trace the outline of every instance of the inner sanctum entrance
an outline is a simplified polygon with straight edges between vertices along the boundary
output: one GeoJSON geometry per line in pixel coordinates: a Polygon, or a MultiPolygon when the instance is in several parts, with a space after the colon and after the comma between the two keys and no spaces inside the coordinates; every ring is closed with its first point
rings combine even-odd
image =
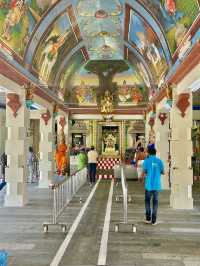
{"type": "Polygon", "coordinates": [[[98,125],[97,142],[98,150],[101,155],[106,157],[109,156],[120,156],[121,152],[121,123],[115,122],[99,122],[98,125]]]}

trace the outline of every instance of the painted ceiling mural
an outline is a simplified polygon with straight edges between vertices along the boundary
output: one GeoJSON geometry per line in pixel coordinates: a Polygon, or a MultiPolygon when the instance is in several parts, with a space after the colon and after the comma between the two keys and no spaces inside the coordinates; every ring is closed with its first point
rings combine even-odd
{"type": "Polygon", "coordinates": [[[39,78],[50,86],[52,85],[55,77],[56,72],[63,59],[72,48],[76,46],[77,42],[74,34],[71,27],[67,13],[66,12],[60,16],[54,23],[49,31],[45,35],[43,39],[40,43],[37,49],[36,56],[35,54],[33,65],[39,74],[39,78]]]}
{"type": "Polygon", "coordinates": [[[21,56],[23,56],[25,49],[35,25],[39,22],[41,17],[44,13],[55,1],[45,0],[0,0],[0,39],[4,42],[17,53],[21,56]]]}
{"type": "MultiPolygon", "coordinates": [[[[101,96],[101,92],[99,80],[100,78],[99,76],[93,73],[88,71],[86,65],[88,64],[81,64],[80,62],[80,67],[76,69],[74,68],[69,75],[67,70],[64,75],[66,77],[65,82],[65,86],[64,86],[66,90],[65,95],[65,100],[68,104],[91,105],[97,105],[98,100],[101,96]]],[[[128,66],[128,70],[117,73],[114,76],[111,83],[112,88],[106,88],[113,92],[115,103],[121,106],[132,105],[138,105],[146,103],[148,99],[148,89],[145,84],[141,77],[133,66],[128,66]]],[[[80,60],[80,53],[78,53],[76,60],[80,60]]],[[[61,84],[62,82],[63,76],[61,79],[61,84]]]]}
{"type": "Polygon", "coordinates": [[[129,70],[118,74],[114,77],[113,82],[117,84],[117,91],[118,103],[120,106],[133,105],[138,105],[146,103],[148,100],[148,88],[146,87],[144,82],[138,73],[138,71],[132,66],[130,66],[129,70]]]}
{"type": "Polygon", "coordinates": [[[99,81],[97,75],[90,73],[89,74],[87,70],[85,70],[85,64],[80,65],[78,66],[80,67],[73,70],[66,80],[66,86],[65,99],[68,104],[90,105],[96,105],[97,103],[97,96],[96,94],[99,87],[99,81]]]}
{"type": "Polygon", "coordinates": [[[71,100],[71,95],[72,93],[69,88],[72,87],[72,83],[75,73],[79,71],[84,62],[84,57],[81,51],[79,51],[73,55],[66,66],[65,65],[65,69],[62,73],[60,77],[59,86],[58,85],[60,95],[63,95],[60,97],[64,97],[64,100],[68,102],[72,101],[71,100]]]}
{"type": "Polygon", "coordinates": [[[199,13],[199,7],[198,0],[188,0],[190,1],[184,0],[139,0],[144,4],[145,8],[149,10],[155,16],[161,25],[165,32],[172,55],[173,54],[183,38],[196,18],[199,13]]]}
{"type": "Polygon", "coordinates": [[[159,40],[157,36],[152,29],[148,23],[143,19],[135,12],[131,9],[130,18],[129,38],[129,42],[133,43],[137,48],[140,52],[149,66],[154,77],[154,80],[156,84],[158,84],[161,77],[166,71],[167,69],[167,64],[165,55],[163,49],[159,40]]]}
{"type": "Polygon", "coordinates": [[[171,58],[183,38],[200,12],[199,7],[200,0],[81,0],[0,0],[0,46],[2,42],[24,59],[24,65],[32,65],[40,81],[51,89],[57,91],[60,99],[72,103],[97,105],[100,93],[105,92],[101,85],[103,78],[111,81],[110,85],[115,94],[117,100],[120,105],[137,105],[147,101],[154,95],[155,89],[166,74],[171,63],[171,58]],[[86,47],[89,62],[94,61],[94,66],[99,63],[103,66],[106,60],[114,65],[124,61],[125,70],[108,77],[109,71],[114,68],[110,65],[106,71],[102,71],[103,75],[101,81],[100,76],[86,67],[85,58],[78,49],[86,47]],[[130,22],[128,22],[128,38],[124,43],[125,3],[131,5],[130,14],[130,22]],[[128,44],[142,56],[143,62],[129,50],[127,59],[129,63],[124,60],[124,46],[128,40],[128,44]],[[74,16],[73,21],[68,9],[69,5],[74,16]],[[67,57],[74,47],[75,54],[67,57]],[[61,67],[66,58],[67,62],[62,70],[61,67]],[[56,85],[58,71],[60,76],[59,81],[56,85]],[[77,48],[77,44],[84,45],[77,48]],[[80,31],[78,37],[76,30],[80,31]]]}
{"type": "Polygon", "coordinates": [[[78,16],[78,20],[80,28],[83,34],[83,37],[87,47],[89,54],[91,60],[106,60],[115,59],[119,60],[123,59],[123,33],[122,29],[123,21],[123,6],[119,0],[97,0],[94,5],[94,0],[79,0],[77,3],[76,8],[78,16]]]}

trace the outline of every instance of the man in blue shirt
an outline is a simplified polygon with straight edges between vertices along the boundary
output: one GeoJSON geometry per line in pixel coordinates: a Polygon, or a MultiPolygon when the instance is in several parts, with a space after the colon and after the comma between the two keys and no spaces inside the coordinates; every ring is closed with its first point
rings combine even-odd
{"type": "Polygon", "coordinates": [[[142,174],[140,178],[141,179],[145,178],[145,198],[146,218],[146,223],[151,223],[156,226],[156,221],[158,205],[158,194],[161,189],[161,174],[164,174],[164,166],[162,161],[157,157],[156,156],[156,150],[155,148],[150,146],[149,148],[148,146],[148,155],[149,155],[144,161],[143,166],[143,170],[142,174]],[[153,208],[151,211],[151,199],[153,196],[153,208]]]}

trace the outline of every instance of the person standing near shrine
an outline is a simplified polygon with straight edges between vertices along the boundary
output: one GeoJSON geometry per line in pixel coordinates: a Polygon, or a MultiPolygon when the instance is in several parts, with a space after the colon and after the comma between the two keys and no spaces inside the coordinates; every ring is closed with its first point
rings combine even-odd
{"type": "Polygon", "coordinates": [[[146,153],[145,152],[144,147],[140,147],[136,154],[136,162],[135,162],[137,170],[138,178],[141,176],[142,172],[142,166],[144,161],[146,157],[146,153]]]}
{"type": "Polygon", "coordinates": [[[97,151],[96,151],[94,146],[91,146],[91,149],[88,153],[88,172],[90,181],[90,185],[94,184],[96,180],[96,170],[98,155],[97,151]]]}
{"type": "Polygon", "coordinates": [[[29,172],[27,180],[28,183],[32,183],[33,182],[34,172],[34,167],[33,169],[34,165],[34,161],[35,157],[34,156],[33,149],[30,145],[29,149],[27,161],[28,170],[29,172]]]}
{"type": "Polygon", "coordinates": [[[143,180],[145,177],[145,200],[146,218],[145,223],[155,225],[157,224],[156,218],[157,219],[158,200],[158,196],[160,189],[161,191],[161,174],[164,174],[164,165],[162,161],[157,157],[156,156],[156,150],[155,148],[150,146],[147,151],[148,151],[148,157],[144,160],[143,165],[143,171],[140,177],[140,180],[143,180]],[[153,202],[153,206],[151,209],[151,198],[153,202]]]}

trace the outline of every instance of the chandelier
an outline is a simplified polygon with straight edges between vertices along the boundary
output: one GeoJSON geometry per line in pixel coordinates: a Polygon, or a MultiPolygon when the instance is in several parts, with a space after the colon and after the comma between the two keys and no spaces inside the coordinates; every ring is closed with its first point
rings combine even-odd
{"type": "Polygon", "coordinates": [[[114,108],[113,103],[113,96],[109,90],[106,90],[104,95],[102,99],[101,100],[100,109],[101,107],[101,113],[103,117],[106,121],[110,121],[112,120],[114,108]]]}

